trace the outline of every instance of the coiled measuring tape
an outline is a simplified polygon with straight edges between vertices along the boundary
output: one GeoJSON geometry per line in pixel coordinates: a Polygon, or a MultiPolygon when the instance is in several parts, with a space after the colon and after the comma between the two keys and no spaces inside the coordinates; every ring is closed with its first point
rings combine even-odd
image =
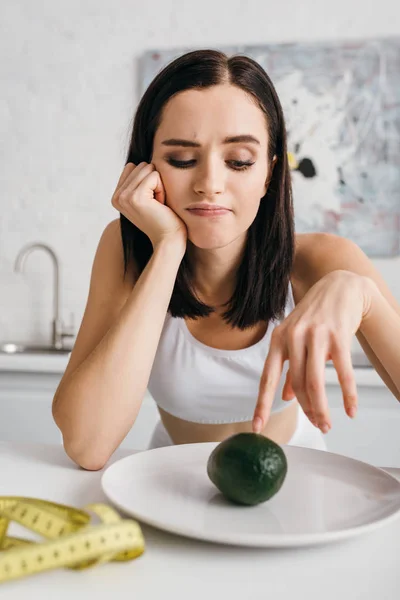
{"type": "Polygon", "coordinates": [[[0,583],[47,570],[63,567],[76,570],[81,570],[108,561],[125,561],[132,560],[142,555],[145,549],[145,543],[139,523],[131,519],[122,519],[114,509],[102,503],[88,504],[82,509],[35,498],[0,496],[0,583]],[[49,541],[37,542],[23,538],[8,536],[7,531],[11,520],[42,536],[49,541]],[[100,523],[96,524],[91,523],[91,517],[87,510],[91,511],[100,518],[100,523]]]}

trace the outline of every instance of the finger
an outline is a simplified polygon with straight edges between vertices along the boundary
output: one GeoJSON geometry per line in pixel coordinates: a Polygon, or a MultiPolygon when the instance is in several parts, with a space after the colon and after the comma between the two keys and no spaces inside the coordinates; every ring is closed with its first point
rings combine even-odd
{"type": "Polygon", "coordinates": [[[161,204],[165,204],[165,193],[163,185],[161,179],[160,174],[154,170],[146,174],[136,188],[134,188],[137,192],[138,198],[141,198],[149,200],[151,199],[155,199],[161,204]]]}
{"type": "Polygon", "coordinates": [[[164,204],[166,199],[165,196],[165,190],[159,172],[155,171],[155,173],[157,176],[156,182],[156,186],[153,191],[154,191],[154,194],[155,198],[159,203],[164,204]]]}
{"type": "Polygon", "coordinates": [[[352,363],[350,346],[344,347],[337,342],[336,342],[331,352],[332,357],[332,361],[337,372],[338,380],[342,390],[345,410],[349,417],[354,418],[357,412],[358,400],[357,388],[352,363]]]}
{"type": "Polygon", "coordinates": [[[285,383],[282,392],[282,400],[287,401],[293,399],[295,396],[294,390],[293,390],[292,386],[290,369],[288,369],[286,376],[285,383]]]}
{"type": "Polygon", "coordinates": [[[315,418],[314,424],[321,429],[322,433],[327,433],[331,427],[331,421],[325,387],[325,370],[326,358],[328,351],[327,347],[329,342],[323,330],[313,330],[308,338],[307,345],[306,380],[306,385],[307,395],[310,401],[315,418]]]}
{"type": "Polygon", "coordinates": [[[128,162],[125,166],[120,176],[115,189],[118,190],[119,188],[126,179],[128,176],[136,166],[132,163],[128,162]]]}
{"type": "Polygon", "coordinates": [[[116,192],[120,193],[123,191],[132,191],[138,187],[145,177],[155,169],[154,165],[148,163],[142,162],[136,167],[130,170],[127,175],[122,182],[116,192]]]}
{"type": "Polygon", "coordinates": [[[269,417],[276,389],[278,385],[281,375],[284,361],[281,349],[272,347],[267,357],[264,367],[260,382],[258,398],[254,413],[252,426],[255,433],[260,433],[267,422],[269,417]]]}
{"type": "Polygon", "coordinates": [[[303,411],[312,423],[315,424],[315,417],[312,405],[308,397],[306,387],[306,373],[305,373],[307,357],[307,351],[304,332],[296,329],[289,334],[288,344],[289,366],[291,373],[291,377],[292,387],[297,399],[303,410],[303,411]]]}

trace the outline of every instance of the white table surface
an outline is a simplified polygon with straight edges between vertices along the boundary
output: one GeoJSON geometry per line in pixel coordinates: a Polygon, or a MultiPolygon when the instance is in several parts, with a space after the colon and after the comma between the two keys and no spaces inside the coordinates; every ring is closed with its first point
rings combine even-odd
{"type": "MultiPolygon", "coordinates": [[[[181,600],[213,599],[248,600],[265,598],[298,600],[397,600],[400,596],[400,517],[373,532],[342,542],[309,548],[287,549],[252,549],[213,544],[176,536],[153,528],[141,523],[146,545],[145,553],[134,561],[123,563],[108,563],[80,572],[61,569],[46,572],[0,585],[0,598],[40,600],[54,597],[58,600],[118,598],[181,600]]],[[[131,450],[118,449],[102,471],[92,472],[78,468],[65,454],[62,446],[0,442],[0,495],[31,496],[80,507],[92,502],[109,502],[101,490],[100,480],[104,469],[119,458],[132,454],[131,450]]],[[[20,535],[27,531],[22,528],[10,530],[10,534],[20,535]]],[[[400,468],[386,470],[400,479],[400,468]]]]}

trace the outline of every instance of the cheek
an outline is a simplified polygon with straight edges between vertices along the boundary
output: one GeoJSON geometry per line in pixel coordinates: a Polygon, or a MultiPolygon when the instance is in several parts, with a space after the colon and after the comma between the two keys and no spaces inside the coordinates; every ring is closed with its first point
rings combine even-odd
{"type": "Polygon", "coordinates": [[[168,206],[175,209],[179,208],[182,204],[182,199],[188,195],[184,193],[184,184],[181,177],[177,177],[175,173],[171,172],[171,170],[162,168],[158,169],[156,168],[160,174],[160,175],[164,188],[166,196],[166,202],[168,206]]]}
{"type": "Polygon", "coordinates": [[[239,219],[242,229],[248,229],[253,222],[257,215],[260,203],[260,200],[252,200],[250,201],[247,199],[246,205],[242,208],[239,215],[239,219]]]}
{"type": "Polygon", "coordinates": [[[253,220],[257,214],[263,194],[263,188],[258,181],[252,185],[249,181],[249,184],[242,187],[236,192],[235,210],[237,217],[244,221],[253,220]]]}

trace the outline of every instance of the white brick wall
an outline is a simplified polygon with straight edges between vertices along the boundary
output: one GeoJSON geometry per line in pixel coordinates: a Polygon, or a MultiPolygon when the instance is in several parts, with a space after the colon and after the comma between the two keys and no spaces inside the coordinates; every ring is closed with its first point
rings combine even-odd
{"type": "MultiPolygon", "coordinates": [[[[273,0],[188,1],[86,0],[2,0],[0,7],[0,128],[0,339],[27,340],[45,342],[49,339],[52,304],[52,263],[42,251],[29,256],[24,275],[13,274],[13,263],[20,248],[29,242],[38,241],[50,244],[59,256],[61,266],[62,314],[65,320],[74,312],[78,326],[85,307],[94,252],[104,226],[118,215],[109,202],[123,165],[131,119],[137,103],[137,60],[143,51],[151,48],[182,47],[203,47],[303,40],[325,40],[400,34],[400,4],[394,0],[336,0],[310,0],[277,2],[273,0]]],[[[399,259],[374,261],[400,301],[399,259]]]]}

